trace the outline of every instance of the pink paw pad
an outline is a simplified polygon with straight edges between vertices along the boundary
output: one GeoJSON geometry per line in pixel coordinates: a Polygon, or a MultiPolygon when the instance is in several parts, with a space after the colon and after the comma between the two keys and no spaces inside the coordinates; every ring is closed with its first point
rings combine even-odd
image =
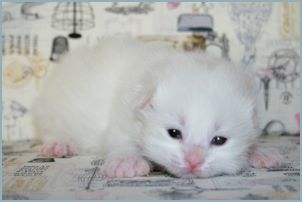
{"type": "Polygon", "coordinates": [[[56,142],[52,142],[54,143],[51,143],[43,145],[40,151],[40,152],[43,156],[54,157],[59,157],[72,156],[77,155],[77,153],[76,149],[72,146],[68,144],[64,143],[56,142]]]}
{"type": "Polygon", "coordinates": [[[127,158],[123,158],[107,160],[104,165],[103,168],[103,174],[109,177],[123,178],[126,177],[143,176],[148,175],[150,171],[150,166],[148,162],[142,158],[138,157],[131,157],[127,158]]]}
{"type": "Polygon", "coordinates": [[[256,149],[250,154],[249,158],[249,162],[252,167],[259,168],[270,168],[277,167],[281,166],[282,162],[282,157],[276,150],[272,149],[256,149]]]}

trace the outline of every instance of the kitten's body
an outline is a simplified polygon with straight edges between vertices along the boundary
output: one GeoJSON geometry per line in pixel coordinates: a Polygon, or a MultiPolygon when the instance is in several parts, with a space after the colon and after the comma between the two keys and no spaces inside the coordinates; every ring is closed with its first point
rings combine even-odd
{"type": "Polygon", "coordinates": [[[158,45],[147,45],[137,41],[129,41],[108,39],[93,48],[83,48],[66,56],[49,78],[41,94],[34,105],[33,116],[37,134],[42,136],[45,143],[43,154],[60,157],[77,153],[94,152],[106,158],[105,173],[112,177],[125,177],[148,174],[150,168],[148,163],[143,157],[161,164],[174,174],[180,176],[194,175],[199,176],[210,176],[220,173],[234,173],[246,165],[249,147],[258,135],[255,123],[252,121],[255,105],[255,93],[252,80],[249,75],[232,64],[221,59],[213,58],[200,52],[192,53],[186,53],[158,45]],[[199,149],[195,150],[192,155],[202,156],[203,161],[198,164],[200,168],[195,172],[188,172],[186,168],[187,164],[185,156],[197,145],[199,149]],[[229,140],[225,145],[213,148],[209,143],[215,135],[227,135],[229,140]],[[178,128],[184,133],[181,141],[171,138],[165,131],[169,128],[178,128]],[[218,164],[224,161],[224,166],[218,164]]]}

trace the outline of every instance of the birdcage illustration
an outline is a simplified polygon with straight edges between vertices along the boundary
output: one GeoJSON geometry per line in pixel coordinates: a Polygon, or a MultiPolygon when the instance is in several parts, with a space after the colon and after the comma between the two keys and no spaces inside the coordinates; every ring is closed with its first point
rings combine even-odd
{"type": "Polygon", "coordinates": [[[82,35],[78,32],[93,28],[95,25],[94,18],[95,20],[93,9],[89,3],[81,2],[66,2],[62,3],[58,3],[54,9],[54,11],[52,17],[52,27],[59,30],[65,30],[71,32],[69,35],[70,38],[80,38],[81,36],[82,35]]]}

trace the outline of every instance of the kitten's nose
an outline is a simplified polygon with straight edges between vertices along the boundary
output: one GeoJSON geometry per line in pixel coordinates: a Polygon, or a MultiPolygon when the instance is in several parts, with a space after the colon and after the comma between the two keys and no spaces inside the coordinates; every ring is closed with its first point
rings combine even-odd
{"type": "Polygon", "coordinates": [[[199,165],[203,163],[204,159],[203,154],[202,156],[202,151],[200,146],[193,146],[186,150],[184,157],[185,161],[187,162],[189,167],[188,167],[190,171],[194,171],[199,165]]]}

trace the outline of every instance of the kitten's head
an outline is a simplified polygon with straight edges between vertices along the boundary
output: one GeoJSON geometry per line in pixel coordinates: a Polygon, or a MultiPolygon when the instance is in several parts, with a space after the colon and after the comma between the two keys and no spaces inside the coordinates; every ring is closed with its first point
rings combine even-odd
{"type": "Polygon", "coordinates": [[[153,97],[142,111],[144,116],[144,133],[143,146],[145,156],[156,163],[164,167],[171,173],[180,177],[189,177],[194,176],[203,177],[207,177],[224,173],[231,174],[238,172],[246,163],[246,154],[248,148],[256,136],[257,130],[253,120],[255,104],[255,94],[253,88],[253,83],[251,77],[244,71],[230,66],[231,64],[224,62],[221,63],[217,62],[210,68],[203,68],[198,65],[193,64],[184,68],[172,68],[168,70],[159,84],[153,97]]]}

